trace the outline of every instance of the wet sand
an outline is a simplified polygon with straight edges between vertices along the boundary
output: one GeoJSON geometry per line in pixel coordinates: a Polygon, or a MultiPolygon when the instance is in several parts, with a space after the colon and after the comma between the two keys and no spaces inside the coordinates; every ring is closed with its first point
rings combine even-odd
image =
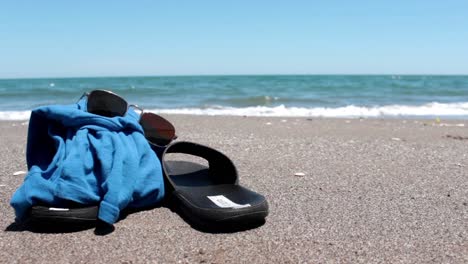
{"type": "Polygon", "coordinates": [[[119,263],[270,263],[274,262],[307,263],[342,262],[467,263],[468,256],[468,121],[442,121],[438,124],[432,120],[325,119],[246,117],[219,117],[171,115],[166,117],[175,123],[179,139],[205,144],[220,150],[232,158],[238,169],[241,184],[265,195],[270,203],[270,214],[263,226],[242,232],[213,234],[198,231],[185,222],[179,215],[164,207],[133,213],[114,225],[114,230],[101,231],[93,228],[72,233],[37,233],[14,224],[14,213],[8,202],[16,188],[22,183],[24,175],[13,175],[15,171],[26,170],[25,155],[27,124],[22,121],[0,122],[1,139],[0,210],[0,263],[100,263],[104,262],[119,263]],[[303,172],[305,176],[294,176],[303,172]]]}

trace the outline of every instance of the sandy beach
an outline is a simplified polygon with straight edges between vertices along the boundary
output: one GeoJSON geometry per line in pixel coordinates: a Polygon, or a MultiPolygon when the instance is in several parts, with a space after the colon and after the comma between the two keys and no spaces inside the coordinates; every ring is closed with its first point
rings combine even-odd
{"type": "Polygon", "coordinates": [[[340,119],[197,116],[172,115],[167,116],[176,126],[179,139],[206,144],[227,154],[237,166],[240,176],[240,183],[266,196],[270,206],[270,213],[264,225],[254,229],[240,232],[215,234],[198,231],[185,222],[179,215],[164,207],[134,213],[115,224],[115,230],[103,234],[92,228],[83,231],[67,233],[38,233],[14,225],[14,213],[9,204],[12,194],[23,181],[24,175],[14,175],[14,172],[27,170],[25,158],[27,123],[23,121],[0,121],[1,168],[0,179],[0,263],[262,263],[373,263],[380,262],[397,263],[468,263],[468,121],[393,119],[340,119]]]}

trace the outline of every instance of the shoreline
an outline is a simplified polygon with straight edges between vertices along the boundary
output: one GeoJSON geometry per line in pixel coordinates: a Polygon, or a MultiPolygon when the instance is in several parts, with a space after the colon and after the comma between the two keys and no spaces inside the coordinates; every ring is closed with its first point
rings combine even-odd
{"type": "Polygon", "coordinates": [[[221,151],[232,159],[239,173],[240,184],[265,195],[270,205],[270,213],[264,225],[247,231],[225,234],[203,233],[194,229],[176,214],[165,207],[134,213],[115,224],[115,231],[103,236],[96,235],[93,229],[70,233],[49,234],[10,230],[15,215],[8,202],[13,193],[23,180],[24,175],[13,176],[15,171],[26,170],[25,155],[27,124],[23,121],[0,121],[1,144],[0,203],[1,215],[0,256],[4,262],[130,262],[138,263],[157,262],[207,263],[274,262],[440,262],[460,263],[468,261],[468,138],[468,120],[448,120],[378,119],[271,117],[164,115],[175,127],[180,140],[192,141],[210,146],[221,151]],[[305,176],[294,176],[302,172],[305,176]]]}

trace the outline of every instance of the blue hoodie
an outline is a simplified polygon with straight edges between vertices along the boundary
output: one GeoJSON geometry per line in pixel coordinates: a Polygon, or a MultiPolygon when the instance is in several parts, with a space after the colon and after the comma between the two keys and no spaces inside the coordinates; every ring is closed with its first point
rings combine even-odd
{"type": "Polygon", "coordinates": [[[11,204],[14,208],[18,220],[24,219],[29,208],[37,204],[46,204],[52,207],[65,207],[68,200],[87,205],[99,205],[99,211],[98,218],[105,222],[112,224],[118,220],[120,211],[128,206],[134,208],[152,206],[161,201],[164,195],[164,186],[160,161],[151,149],[144,136],[143,131],[138,121],[140,117],[130,109],[125,116],[109,118],[85,112],[86,99],[82,99],[78,104],[61,106],[60,105],[40,107],[32,111],[29,126],[26,158],[29,171],[25,178],[24,182],[14,194],[11,200],[11,204]]]}

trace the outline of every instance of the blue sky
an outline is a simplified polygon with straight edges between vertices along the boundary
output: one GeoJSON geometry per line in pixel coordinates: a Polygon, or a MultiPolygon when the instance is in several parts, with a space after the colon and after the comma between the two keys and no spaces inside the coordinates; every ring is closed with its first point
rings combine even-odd
{"type": "Polygon", "coordinates": [[[99,76],[234,74],[458,74],[468,74],[468,1],[399,0],[385,1],[265,1],[95,1],[82,0],[78,1],[8,1],[0,0],[0,78],[99,76]]]}

